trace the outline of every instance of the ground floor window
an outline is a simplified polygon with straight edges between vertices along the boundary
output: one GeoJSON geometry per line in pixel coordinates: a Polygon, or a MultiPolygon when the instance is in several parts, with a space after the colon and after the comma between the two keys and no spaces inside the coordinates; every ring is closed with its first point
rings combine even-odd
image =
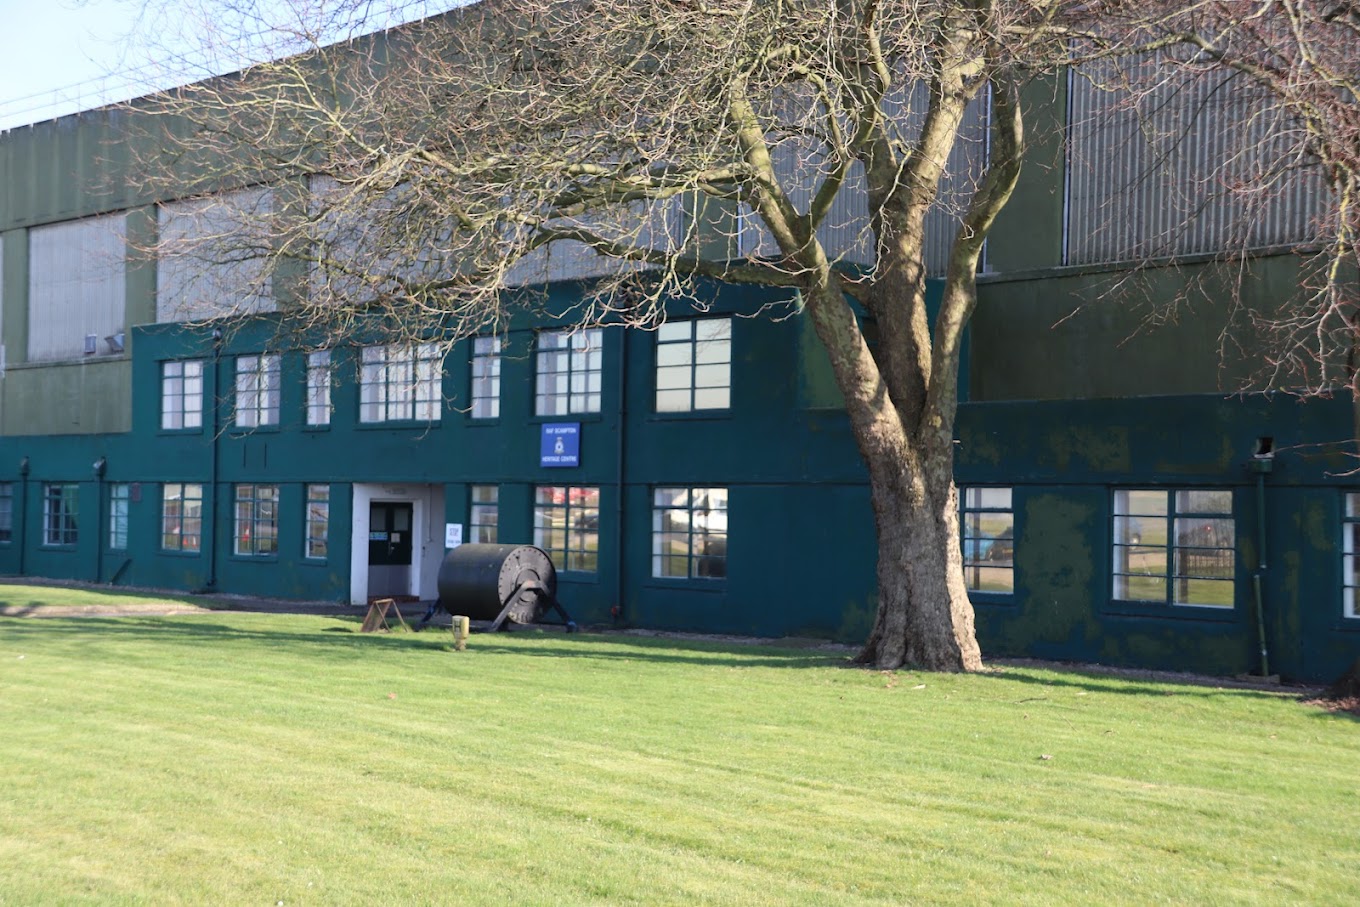
{"type": "Polygon", "coordinates": [[[276,485],[240,484],[235,489],[234,554],[248,556],[271,556],[277,554],[278,516],[277,510],[278,490],[276,485]]]}
{"type": "Polygon", "coordinates": [[[197,552],[201,549],[203,486],[198,483],[165,483],[162,487],[162,531],[161,548],[168,551],[197,552]]]}
{"type": "Polygon", "coordinates": [[[115,483],[110,485],[109,539],[108,546],[111,550],[125,550],[128,546],[128,524],[131,495],[130,485],[126,483],[115,483]]]}
{"type": "Polygon", "coordinates": [[[652,575],[656,577],[717,579],[726,578],[728,492],[726,488],[702,487],[658,487],[653,493],[652,558],[652,575]]]}
{"type": "Polygon", "coordinates": [[[1357,601],[1357,590],[1360,586],[1360,493],[1353,492],[1345,494],[1345,506],[1342,529],[1342,564],[1343,616],[1349,618],[1360,618],[1360,601],[1357,601]]]}
{"type": "Polygon", "coordinates": [[[598,570],[599,524],[599,489],[595,487],[557,486],[538,486],[535,490],[534,521],[534,544],[548,553],[558,568],[571,571],[594,572],[598,570]]]}
{"type": "Polygon", "coordinates": [[[960,517],[962,557],[966,584],[969,591],[1004,593],[1014,593],[1014,519],[1011,488],[971,487],[960,489],[960,517]]]}
{"type": "Polygon", "coordinates": [[[50,546],[64,546],[75,545],[78,540],[78,485],[74,483],[44,483],[44,544],[50,546]]]}
{"type": "Polygon", "coordinates": [[[306,488],[305,545],[305,557],[311,559],[323,559],[327,557],[328,550],[329,498],[330,488],[329,484],[308,484],[306,488]]]}
{"type": "Polygon", "coordinates": [[[12,541],[13,523],[13,483],[0,483],[0,543],[7,543],[12,541]]]}
{"type": "Polygon", "coordinates": [[[469,516],[469,542],[474,543],[496,543],[498,538],[498,485],[472,485],[471,490],[471,500],[469,516]]]}
{"type": "Polygon", "coordinates": [[[1191,489],[1173,490],[1151,489],[1131,489],[1114,491],[1113,524],[1113,597],[1118,600],[1225,608],[1233,608],[1235,601],[1235,525],[1232,514],[1232,494],[1231,490],[1191,489]]]}

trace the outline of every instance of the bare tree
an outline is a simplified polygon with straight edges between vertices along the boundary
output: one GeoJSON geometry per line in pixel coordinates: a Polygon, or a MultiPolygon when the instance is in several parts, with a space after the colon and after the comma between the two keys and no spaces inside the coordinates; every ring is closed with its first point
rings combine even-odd
{"type": "MultiPolygon", "coordinates": [[[[185,196],[186,210],[228,203],[224,190],[267,186],[267,206],[257,192],[214,223],[250,221],[251,229],[162,230],[162,240],[199,236],[198,254],[216,268],[239,265],[242,250],[267,259],[252,299],[276,298],[284,325],[345,335],[377,327],[406,340],[461,337],[500,326],[513,307],[540,304],[531,289],[549,273],[553,254],[599,259],[598,278],[570,317],[583,324],[653,325],[703,279],[786,288],[798,298],[828,354],[869,479],[878,538],[878,613],[858,661],[883,667],[977,670],[982,664],[961,566],[953,451],[960,345],[976,301],[975,278],[985,239],[1018,180],[1024,148],[1020,94],[1024,79],[1059,68],[1076,53],[1107,54],[1186,38],[1179,29],[1151,29],[1145,19],[1116,36],[1105,4],[1044,0],[492,0],[376,35],[327,46],[344,11],[364,13],[371,3],[293,0],[285,57],[137,101],[135,122],[151,124],[142,168],[160,195],[185,196]],[[850,192],[866,198],[865,260],[853,264],[823,239],[823,229],[850,192]],[[937,311],[927,315],[927,218],[945,205],[954,222],[937,311]],[[951,166],[971,104],[984,110],[990,130],[988,153],[970,173],[951,166]],[[753,246],[742,239],[754,222],[765,241],[753,246]],[[244,232],[251,238],[221,253],[222,243],[244,232]],[[876,324],[878,344],[866,343],[865,322],[876,324]]],[[[231,3],[233,21],[258,23],[255,2],[231,3]]]]}

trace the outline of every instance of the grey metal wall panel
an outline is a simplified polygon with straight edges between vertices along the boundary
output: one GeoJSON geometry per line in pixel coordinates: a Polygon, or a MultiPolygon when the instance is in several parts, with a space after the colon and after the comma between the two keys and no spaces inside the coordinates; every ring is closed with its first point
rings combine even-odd
{"type": "Polygon", "coordinates": [[[85,356],[87,335],[95,335],[97,353],[106,352],[105,337],[125,330],[126,217],[122,212],[35,228],[29,232],[29,308],[28,357],[29,361],[52,361],[85,356]]]}
{"type": "MultiPolygon", "coordinates": [[[[985,166],[988,123],[988,102],[983,96],[967,108],[957,142],[947,161],[939,197],[926,216],[926,264],[929,275],[942,275],[961,215],[985,166]]],[[[874,251],[863,166],[856,163],[818,230],[818,238],[830,258],[866,266],[873,265],[874,251]]],[[[824,153],[812,139],[792,137],[778,140],[772,153],[777,176],[797,210],[806,212],[830,169],[824,153]]],[[[926,112],[927,86],[918,82],[885,100],[885,110],[903,143],[911,144],[919,132],[926,112]]],[[[742,212],[739,251],[743,257],[772,257],[778,255],[777,244],[758,216],[747,208],[742,212]]]]}
{"type": "Polygon", "coordinates": [[[271,278],[265,261],[271,250],[268,224],[274,196],[268,188],[252,187],[207,197],[164,203],[159,208],[159,253],[157,264],[156,316],[159,323],[202,320],[229,314],[264,312],[273,309],[271,278]]]}
{"type": "Polygon", "coordinates": [[[1137,63],[1105,62],[1087,65],[1071,73],[1068,133],[1066,263],[1075,265],[1140,260],[1292,244],[1312,240],[1327,195],[1320,170],[1297,156],[1297,126],[1245,79],[1219,73],[1160,68],[1156,58],[1137,63]]]}

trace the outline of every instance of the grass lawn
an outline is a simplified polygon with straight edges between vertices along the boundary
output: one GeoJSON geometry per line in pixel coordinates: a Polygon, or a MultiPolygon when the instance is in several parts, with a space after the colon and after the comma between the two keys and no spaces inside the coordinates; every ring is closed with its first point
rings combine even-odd
{"type": "Polygon", "coordinates": [[[1276,695],[1009,668],[990,675],[958,677],[852,670],[823,653],[632,638],[523,633],[473,637],[467,652],[452,652],[446,631],[361,636],[347,619],[222,612],[188,616],[0,620],[0,904],[785,904],[1023,903],[1346,904],[1360,901],[1360,723],[1276,695]]]}
{"type": "Polygon", "coordinates": [[[142,610],[163,612],[176,609],[221,608],[223,604],[211,598],[170,593],[154,593],[72,586],[13,583],[0,583],[0,614],[21,615],[59,608],[65,612],[101,612],[113,609],[124,611],[142,610]]]}

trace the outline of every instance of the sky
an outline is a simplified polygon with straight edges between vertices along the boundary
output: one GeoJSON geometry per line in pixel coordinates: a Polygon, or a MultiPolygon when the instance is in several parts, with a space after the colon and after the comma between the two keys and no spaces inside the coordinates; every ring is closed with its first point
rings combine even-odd
{"type": "MultiPolygon", "coordinates": [[[[146,0],[0,0],[0,130],[37,122],[145,94],[153,88],[166,88],[187,80],[166,75],[159,66],[149,66],[137,40],[137,29],[146,25],[139,17],[146,0]]],[[[397,12],[385,22],[374,18],[377,28],[458,5],[458,0],[388,0],[371,5],[379,10],[391,6],[397,12]]],[[[261,6],[278,5],[298,0],[261,0],[261,6]]],[[[216,68],[220,72],[236,69],[239,65],[216,68]]],[[[317,6],[326,6],[326,0],[309,0],[317,6]]]]}
{"type": "Polygon", "coordinates": [[[136,21],[137,5],[117,0],[0,0],[0,21],[6,24],[0,31],[0,129],[46,119],[127,97],[118,91],[134,90],[129,80],[108,74],[130,68],[121,61],[123,42],[136,21]]]}

